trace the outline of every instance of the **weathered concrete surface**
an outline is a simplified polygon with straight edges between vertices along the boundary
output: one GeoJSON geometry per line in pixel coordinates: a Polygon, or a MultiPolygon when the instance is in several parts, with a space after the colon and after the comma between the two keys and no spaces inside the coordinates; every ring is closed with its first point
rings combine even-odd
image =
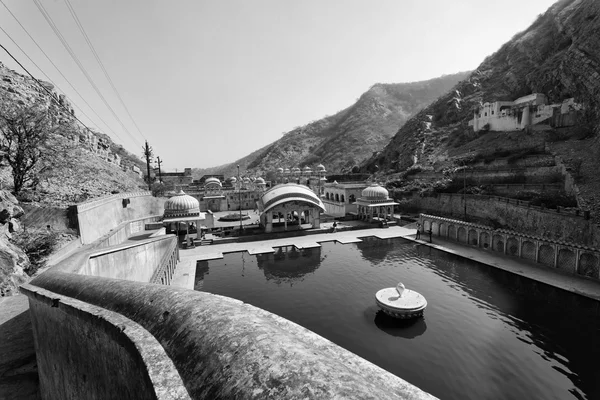
{"type": "Polygon", "coordinates": [[[28,295],[39,368],[39,375],[43,399],[190,399],[174,365],[155,338],[139,325],[119,314],[27,284],[20,290],[28,295]]]}
{"type": "Polygon", "coordinates": [[[0,299],[0,400],[39,400],[39,382],[31,321],[28,311],[28,301],[26,296],[20,294],[0,299]]]}
{"type": "Polygon", "coordinates": [[[33,285],[120,313],[138,323],[156,337],[176,366],[191,397],[195,399],[262,399],[271,398],[294,399],[432,399],[433,397],[396,376],[294,323],[268,312],[233,299],[206,293],[147,284],[50,271],[31,281],[33,285]]]}
{"type": "Polygon", "coordinates": [[[172,244],[177,238],[172,235],[149,239],[139,243],[123,245],[105,249],[92,253],[87,261],[78,272],[81,274],[143,282],[149,282],[162,261],[163,257],[172,244]]]}

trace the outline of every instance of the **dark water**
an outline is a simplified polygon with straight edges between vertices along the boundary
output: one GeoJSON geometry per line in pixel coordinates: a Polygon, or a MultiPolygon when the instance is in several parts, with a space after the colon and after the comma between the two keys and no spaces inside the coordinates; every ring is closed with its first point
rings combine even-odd
{"type": "Polygon", "coordinates": [[[323,243],[321,248],[298,251],[292,247],[282,248],[274,254],[251,256],[246,253],[227,254],[222,260],[198,263],[196,289],[232,297],[270,311],[302,325],[442,399],[600,399],[600,303],[549,286],[449,254],[399,239],[385,240],[370,238],[360,243],[347,245],[331,242],[323,243]],[[377,310],[374,295],[379,289],[396,285],[399,281],[424,295],[429,302],[424,318],[408,323],[391,319],[377,310]]]}

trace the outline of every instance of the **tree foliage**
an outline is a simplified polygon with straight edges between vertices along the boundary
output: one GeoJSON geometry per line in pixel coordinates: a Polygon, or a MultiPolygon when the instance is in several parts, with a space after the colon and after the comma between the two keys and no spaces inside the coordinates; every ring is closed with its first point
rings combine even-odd
{"type": "Polygon", "coordinates": [[[36,169],[40,164],[42,159],[51,155],[45,153],[45,147],[52,133],[56,131],[57,127],[45,106],[38,104],[27,106],[14,105],[14,103],[7,103],[0,106],[0,150],[4,152],[4,158],[12,170],[13,180],[13,190],[16,195],[28,184],[35,180],[36,169]]]}

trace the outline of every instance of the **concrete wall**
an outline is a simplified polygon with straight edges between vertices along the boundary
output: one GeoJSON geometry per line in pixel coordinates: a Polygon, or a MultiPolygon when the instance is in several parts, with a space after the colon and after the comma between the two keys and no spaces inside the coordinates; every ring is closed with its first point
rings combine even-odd
{"type": "MultiPolygon", "coordinates": [[[[191,398],[198,399],[266,398],[289,399],[432,399],[433,397],[398,377],[298,325],[276,315],[236,300],[207,293],[156,285],[49,271],[36,278],[31,284],[62,296],[70,297],[120,314],[140,325],[158,340],[175,366],[191,398]]],[[[63,321],[45,314],[46,308],[33,307],[32,312],[40,325],[47,324],[49,332],[56,324],[71,325],[70,318],[63,321]]],[[[37,333],[38,340],[60,339],[64,343],[77,336],[77,332],[59,330],[59,335],[46,338],[37,333]]],[[[82,369],[68,367],[68,357],[58,357],[59,362],[46,367],[61,369],[63,363],[67,363],[66,371],[81,374],[82,369]]],[[[92,346],[82,352],[95,352],[93,337],[90,341],[83,339],[77,344],[83,347],[92,346]]],[[[54,393],[61,384],[58,380],[70,378],[58,376],[48,389],[54,393]]],[[[104,374],[103,359],[98,364],[99,375],[104,374]]],[[[127,368],[117,379],[129,378],[127,368]]],[[[115,361],[120,361],[120,355],[110,353],[105,357],[115,357],[115,361]]],[[[105,358],[100,348],[98,358],[105,358]]],[[[137,379],[134,371],[131,379],[137,379]]],[[[117,396],[104,398],[125,398],[117,396]]]]}
{"type": "Polygon", "coordinates": [[[143,282],[150,282],[155,272],[160,266],[165,254],[177,244],[177,238],[173,235],[169,235],[156,238],[140,243],[126,245],[110,248],[91,254],[87,263],[82,266],[78,273],[87,275],[143,282]]]}
{"type": "Polygon", "coordinates": [[[173,363],[157,340],[138,324],[119,314],[27,284],[20,288],[28,297],[34,336],[42,399],[61,399],[186,399],[190,398],[173,363]]]}
{"type": "MultiPolygon", "coordinates": [[[[494,221],[513,230],[554,240],[560,240],[600,249],[600,233],[595,225],[590,220],[585,218],[583,213],[577,214],[569,210],[558,211],[529,206],[527,202],[522,202],[490,196],[466,195],[467,218],[485,221],[494,221]]],[[[464,203],[462,195],[441,193],[434,196],[421,197],[415,194],[405,198],[409,207],[417,208],[424,212],[447,217],[464,218],[464,203]]]]}
{"type": "Polygon", "coordinates": [[[164,198],[156,198],[151,196],[150,192],[140,192],[136,193],[123,193],[77,205],[79,232],[83,244],[88,244],[107,234],[110,230],[118,226],[124,222],[139,219],[151,215],[162,215],[164,211],[164,202],[168,199],[164,198]]]}

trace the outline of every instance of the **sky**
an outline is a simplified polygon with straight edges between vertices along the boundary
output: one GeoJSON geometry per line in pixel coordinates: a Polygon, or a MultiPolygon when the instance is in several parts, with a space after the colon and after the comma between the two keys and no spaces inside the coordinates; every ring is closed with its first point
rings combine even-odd
{"type": "MultiPolygon", "coordinates": [[[[55,0],[0,0],[0,41],[34,76],[47,81],[46,74],[75,106],[76,115],[91,128],[105,133],[136,155],[142,155],[142,147],[146,139],[162,162],[162,171],[212,167],[232,162],[280,138],[283,133],[348,107],[374,83],[413,82],[473,69],[517,33],[525,29],[553,4],[554,0],[504,0],[499,3],[470,0],[379,0],[375,2],[351,0],[55,0]],[[113,111],[106,106],[43,16],[36,1],[49,16],[113,111]],[[101,69],[70,11],[70,5],[110,78],[112,86],[101,69]],[[58,68],[54,67],[11,15],[9,9],[58,68]]],[[[25,72],[0,48],[0,61],[21,74],[25,72]]]]}

